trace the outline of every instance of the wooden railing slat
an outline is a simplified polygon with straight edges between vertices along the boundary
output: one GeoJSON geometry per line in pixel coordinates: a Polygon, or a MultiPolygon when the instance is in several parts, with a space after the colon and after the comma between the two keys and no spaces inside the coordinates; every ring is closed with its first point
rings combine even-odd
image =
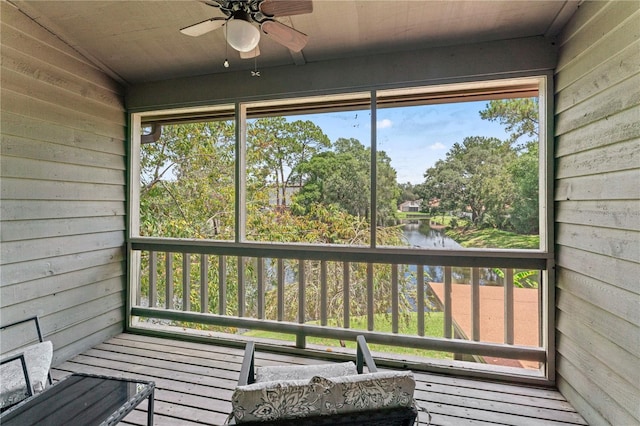
{"type": "Polygon", "coordinates": [[[188,253],[183,253],[182,258],[183,273],[182,288],[182,311],[190,311],[190,266],[191,268],[190,257],[191,255],[188,253]]]}
{"type": "Polygon", "coordinates": [[[343,328],[350,328],[350,284],[350,262],[343,262],[343,328]]]}
{"type": "Polygon", "coordinates": [[[419,336],[425,336],[425,323],[424,325],[425,317],[425,297],[424,274],[424,265],[418,265],[416,271],[417,301],[417,331],[419,336]]]}
{"type": "Polygon", "coordinates": [[[260,256],[257,260],[257,316],[260,320],[265,318],[265,259],[260,256]]]}
{"type": "Polygon", "coordinates": [[[452,268],[449,266],[444,266],[444,308],[444,338],[452,339],[453,335],[452,303],[452,268]]]}
{"type": "Polygon", "coordinates": [[[513,269],[506,269],[505,273],[504,284],[504,342],[508,344],[514,344],[514,273],[513,269]]]}
{"type": "Polygon", "coordinates": [[[246,293],[245,286],[245,264],[243,256],[237,256],[237,275],[238,279],[237,284],[237,292],[238,312],[238,316],[241,317],[245,316],[246,307],[245,304],[245,297],[246,293]]]}
{"type": "Polygon", "coordinates": [[[328,322],[327,308],[327,296],[328,298],[327,289],[327,261],[321,261],[320,264],[320,322],[322,326],[326,326],[328,322]]]}
{"type": "Polygon", "coordinates": [[[149,294],[148,298],[149,302],[149,307],[156,307],[157,301],[157,252],[153,251],[149,251],[149,294]]]}
{"type": "Polygon", "coordinates": [[[367,330],[373,331],[375,326],[374,321],[375,308],[374,291],[374,266],[372,263],[368,263],[367,266],[367,330]]]}
{"type": "Polygon", "coordinates": [[[399,331],[399,301],[398,278],[398,264],[391,264],[391,300],[392,322],[392,333],[397,334],[399,331]]]}
{"type": "MultiPolygon", "coordinates": [[[[305,296],[305,261],[301,259],[298,262],[298,324],[304,324],[305,322],[306,301],[305,296]]],[[[296,333],[296,347],[301,348],[305,348],[306,344],[306,339],[304,333],[296,333]]]]}
{"type": "Polygon", "coordinates": [[[174,299],[173,282],[173,253],[169,252],[165,252],[165,305],[166,309],[174,309],[174,304],[173,297],[174,299]]]}
{"type": "Polygon", "coordinates": [[[226,273],[226,257],[221,254],[218,258],[218,281],[219,285],[218,292],[218,311],[219,315],[226,315],[226,306],[227,288],[226,284],[227,280],[226,273]]]}
{"type": "Polygon", "coordinates": [[[284,300],[285,293],[284,282],[284,259],[280,258],[277,261],[277,317],[278,321],[284,321],[284,311],[285,307],[284,300]]]}
{"type": "Polygon", "coordinates": [[[480,283],[479,270],[476,268],[471,268],[471,335],[472,333],[471,339],[475,341],[480,341],[480,283]]]}
{"type": "Polygon", "coordinates": [[[208,291],[208,286],[209,282],[208,278],[209,264],[208,255],[202,254],[200,257],[200,301],[201,307],[200,311],[203,313],[207,313],[209,304],[208,291]]]}

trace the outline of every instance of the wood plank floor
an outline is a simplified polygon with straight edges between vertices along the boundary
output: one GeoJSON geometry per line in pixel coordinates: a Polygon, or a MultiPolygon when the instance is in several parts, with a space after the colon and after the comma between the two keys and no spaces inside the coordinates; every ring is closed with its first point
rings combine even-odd
{"type": "MultiPolygon", "coordinates": [[[[241,349],[128,334],[121,334],[54,368],[51,374],[56,381],[73,372],[91,373],[151,380],[156,383],[154,423],[159,426],[170,425],[222,425],[231,409],[230,399],[238,378],[243,353],[241,349]]],[[[419,405],[428,409],[432,416],[431,425],[582,425],[586,424],[559,392],[546,388],[529,387],[427,373],[416,373],[416,399],[419,405]]],[[[312,359],[264,352],[256,352],[256,365],[278,365],[318,363],[312,359]]],[[[146,425],[146,401],[125,419],[124,424],[146,425]]],[[[428,415],[420,412],[420,425],[427,425],[428,415]]]]}

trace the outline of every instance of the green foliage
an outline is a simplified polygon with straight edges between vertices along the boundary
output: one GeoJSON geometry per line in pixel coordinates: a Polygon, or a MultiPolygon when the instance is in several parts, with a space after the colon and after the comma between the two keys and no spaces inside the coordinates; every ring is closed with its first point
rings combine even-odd
{"type": "Polygon", "coordinates": [[[483,119],[500,122],[510,134],[509,142],[519,154],[509,166],[507,171],[510,182],[510,190],[513,194],[508,222],[502,224],[503,229],[510,225],[517,233],[526,234],[538,233],[539,227],[539,193],[538,189],[539,181],[539,125],[538,98],[519,98],[515,99],[493,100],[487,104],[486,110],[480,111],[480,115],[483,119]]]}
{"type": "Polygon", "coordinates": [[[159,142],[152,144],[146,144],[141,147],[141,182],[140,205],[141,222],[140,235],[185,238],[208,238],[229,239],[233,238],[234,216],[232,211],[234,192],[234,123],[221,121],[162,126],[163,132],[159,142]]]}
{"type": "Polygon", "coordinates": [[[504,142],[495,138],[475,137],[467,137],[461,144],[455,143],[446,155],[445,159],[440,160],[425,172],[425,181],[421,188],[425,199],[435,198],[439,199],[442,206],[449,211],[469,211],[472,217],[472,221],[478,225],[482,223],[483,216],[487,213],[499,216],[506,214],[506,207],[511,201],[510,182],[504,172],[516,155],[508,142],[504,142]]]}
{"type": "MultiPolygon", "coordinates": [[[[538,278],[539,271],[533,270],[520,270],[514,274],[513,279],[513,283],[515,287],[522,288],[539,288],[539,282],[531,277],[538,278]]],[[[504,279],[505,275],[503,270],[498,268],[493,268],[494,272],[501,278],[504,279]]]]}
{"type": "Polygon", "coordinates": [[[280,211],[276,210],[264,210],[258,215],[250,215],[250,226],[254,234],[262,239],[273,242],[332,244],[369,245],[369,226],[364,218],[352,215],[340,209],[334,205],[312,204],[304,215],[295,214],[289,210],[280,211]]]}
{"type": "Polygon", "coordinates": [[[516,232],[523,234],[537,234],[539,230],[539,190],[538,143],[529,143],[527,147],[509,167],[509,172],[514,183],[514,194],[510,218],[511,224],[516,232]]]}
{"type": "Polygon", "coordinates": [[[496,121],[505,126],[506,131],[511,133],[509,142],[513,144],[522,136],[534,137],[537,141],[538,137],[538,98],[516,98],[514,99],[507,99],[493,100],[488,103],[486,109],[480,112],[481,119],[492,121],[496,121]]]}
{"type": "MultiPolygon", "coordinates": [[[[308,212],[311,205],[317,204],[334,205],[352,215],[370,219],[370,182],[371,149],[363,145],[357,140],[340,138],[334,143],[333,151],[323,152],[313,156],[308,161],[300,163],[297,169],[304,183],[300,191],[294,198],[295,207],[294,211],[301,214],[308,212]]],[[[396,172],[391,166],[391,161],[384,151],[378,151],[377,156],[377,177],[378,205],[377,216],[379,225],[384,224],[389,218],[393,218],[397,209],[397,200],[400,194],[396,181],[396,172]]]]}
{"type": "MultiPolygon", "coordinates": [[[[344,326],[343,322],[345,294],[343,282],[345,264],[341,262],[328,262],[327,267],[327,317],[332,319],[340,327],[344,326]]],[[[366,315],[367,309],[367,273],[367,264],[349,263],[349,286],[348,293],[350,317],[366,315]]],[[[321,314],[320,263],[308,261],[305,265],[305,300],[306,308],[305,321],[319,321],[321,314]]],[[[391,265],[376,265],[373,272],[374,294],[374,313],[387,313],[391,308],[391,265]]],[[[290,282],[285,283],[284,292],[284,320],[295,322],[298,317],[298,289],[297,276],[299,272],[296,261],[285,261],[287,270],[293,271],[293,276],[290,282]]],[[[406,322],[411,308],[407,297],[409,281],[402,266],[399,280],[400,310],[406,322]]],[[[272,277],[270,289],[265,294],[267,319],[277,319],[277,302],[278,292],[275,277],[272,277]]]]}
{"type": "Polygon", "coordinates": [[[512,230],[521,234],[537,234],[539,227],[539,206],[538,110],[537,98],[515,99],[491,100],[480,114],[481,118],[501,123],[511,135],[507,141],[500,141],[494,138],[468,137],[460,144],[454,144],[444,159],[440,160],[425,173],[425,182],[417,187],[424,199],[436,198],[440,200],[440,211],[470,213],[472,221],[477,228],[494,228],[502,230],[512,230]],[[526,137],[535,139],[522,142],[526,137]]]}
{"type": "Polygon", "coordinates": [[[274,187],[277,206],[287,206],[287,188],[295,185],[300,187],[303,183],[301,174],[296,173],[296,167],[310,158],[315,154],[330,147],[330,142],[328,138],[319,127],[310,121],[300,121],[289,122],[283,117],[269,117],[256,120],[249,125],[247,136],[247,161],[249,168],[249,173],[258,181],[262,180],[266,187],[272,182],[274,187]]]}
{"type": "Polygon", "coordinates": [[[417,200],[421,198],[418,185],[413,185],[409,182],[404,183],[399,183],[398,186],[399,191],[398,206],[403,202],[408,201],[413,201],[417,200]]]}

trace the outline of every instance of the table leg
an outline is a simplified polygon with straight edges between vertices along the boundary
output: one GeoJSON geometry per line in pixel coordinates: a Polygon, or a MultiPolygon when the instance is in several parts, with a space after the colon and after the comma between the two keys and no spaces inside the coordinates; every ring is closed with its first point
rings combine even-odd
{"type": "Polygon", "coordinates": [[[155,389],[153,389],[150,394],[148,398],[148,408],[147,417],[148,417],[147,421],[147,425],[149,426],[153,426],[154,408],[154,393],[155,389]]]}

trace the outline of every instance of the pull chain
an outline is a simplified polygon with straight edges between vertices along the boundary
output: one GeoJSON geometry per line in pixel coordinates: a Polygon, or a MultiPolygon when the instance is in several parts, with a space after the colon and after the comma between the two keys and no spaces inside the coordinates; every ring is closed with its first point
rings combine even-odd
{"type": "Polygon", "coordinates": [[[257,70],[257,55],[255,55],[257,47],[257,45],[255,49],[254,47],[254,69],[255,70],[251,71],[251,76],[254,77],[260,77],[260,71],[257,70]]]}

